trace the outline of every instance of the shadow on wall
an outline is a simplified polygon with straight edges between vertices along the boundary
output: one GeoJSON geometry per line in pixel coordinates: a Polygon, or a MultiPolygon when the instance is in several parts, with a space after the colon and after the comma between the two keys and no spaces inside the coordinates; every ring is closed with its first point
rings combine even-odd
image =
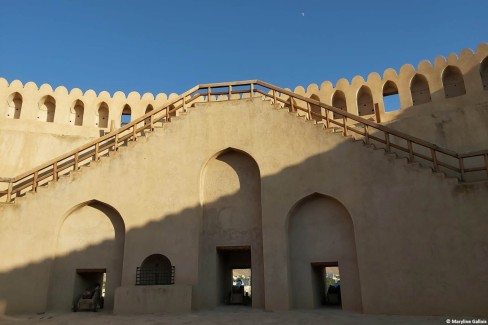
{"type": "MultiPolygon", "coordinates": [[[[61,231],[51,233],[57,240],[57,252],[47,252],[57,257],[26,265],[0,274],[0,301],[5,301],[7,313],[42,312],[50,308],[68,311],[78,294],[74,278],[78,269],[107,270],[107,284],[107,297],[113,296],[113,289],[119,285],[135,285],[137,269],[149,255],[164,254],[176,268],[175,283],[198,286],[202,283],[215,283],[216,273],[202,266],[200,247],[209,246],[209,263],[217,263],[216,246],[259,246],[253,240],[263,240],[264,278],[262,282],[264,296],[283,299],[297,307],[311,308],[317,305],[312,298],[315,293],[312,263],[338,262],[341,271],[357,283],[352,291],[344,281],[343,301],[353,301],[351,309],[369,313],[428,314],[480,314],[487,303],[488,282],[484,276],[488,259],[481,259],[474,247],[486,249],[486,223],[482,217],[488,211],[473,213],[465,224],[456,212],[446,211],[446,205],[431,203],[433,175],[417,174],[409,184],[403,173],[415,173],[404,169],[402,164],[374,158],[374,153],[350,142],[342,142],[335,148],[271,175],[257,177],[261,174],[252,157],[234,150],[225,152],[214,161],[216,169],[208,171],[214,186],[208,187],[209,204],[191,206],[175,214],[163,215],[141,227],[121,230],[129,218],[144,218],[145,211],[140,211],[140,216],[123,216],[117,210],[117,206],[98,201],[80,202],[80,208],[55,217],[60,220],[66,218],[61,231]],[[235,229],[234,217],[239,211],[232,212],[232,207],[238,206],[240,211],[248,208],[251,201],[258,204],[252,207],[254,222],[246,224],[247,211],[239,216],[240,227],[253,230],[251,237],[239,242],[244,235],[236,231],[233,240],[225,241],[226,224],[235,229]],[[230,193],[220,193],[218,184],[231,178],[235,179],[235,189],[230,193]],[[463,276],[468,281],[459,281],[458,271],[452,268],[452,260],[469,268],[463,276]],[[298,196],[285,200],[288,187],[304,188],[298,196]],[[444,222],[450,227],[455,226],[455,236],[438,231],[444,222]],[[356,150],[359,163],[350,165],[343,162],[356,150]],[[264,214],[272,205],[280,206],[281,215],[264,214]],[[331,175],[327,179],[309,177],[311,182],[304,184],[305,175],[331,175]],[[306,291],[308,303],[301,305],[295,303],[306,291]],[[458,293],[466,290],[472,292],[460,302],[458,293]],[[256,197],[256,191],[264,189],[267,194],[256,197]],[[300,280],[304,290],[298,293],[297,284],[300,280]],[[332,179],[342,179],[344,183],[332,183],[332,179]],[[416,188],[416,179],[425,180],[416,188]],[[460,244],[453,247],[453,237],[460,244]],[[285,237],[284,243],[273,240],[285,237]],[[119,265],[123,253],[123,270],[119,265]],[[414,209],[426,209],[421,214],[414,209]],[[86,228],[79,230],[80,222],[86,228]],[[74,238],[80,239],[75,243],[70,242],[74,238]],[[419,201],[410,201],[413,196],[419,201]]],[[[214,290],[194,290],[193,309],[201,308],[200,300],[220,302],[222,292],[214,290]]],[[[140,177],[142,171],[128,170],[125,177],[140,177]]],[[[30,200],[44,200],[40,193],[30,200]]],[[[13,245],[10,254],[23,254],[15,251],[13,245]]],[[[165,202],[158,199],[162,211],[165,202]]],[[[470,201],[462,199],[460,205],[470,201]]],[[[108,298],[107,307],[112,306],[108,298]]]]}

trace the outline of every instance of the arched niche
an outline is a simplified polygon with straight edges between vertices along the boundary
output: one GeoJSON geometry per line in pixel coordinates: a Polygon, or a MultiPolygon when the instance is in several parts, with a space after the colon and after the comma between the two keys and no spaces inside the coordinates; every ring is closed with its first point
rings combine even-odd
{"type": "Polygon", "coordinates": [[[17,92],[15,92],[9,96],[7,100],[7,104],[6,117],[8,118],[19,119],[21,115],[22,105],[23,103],[23,99],[21,94],[17,92]]]}
{"type": "Polygon", "coordinates": [[[97,116],[96,125],[100,128],[107,128],[108,126],[109,109],[107,104],[105,102],[101,102],[98,106],[97,116]]]}
{"type": "MultiPolygon", "coordinates": [[[[145,114],[146,114],[154,110],[153,106],[150,104],[146,107],[144,115],[145,114]]],[[[148,118],[144,120],[145,125],[146,125],[150,123],[150,118],[148,118]]]]}
{"type": "Polygon", "coordinates": [[[77,126],[81,126],[83,125],[84,111],[84,103],[80,100],[78,99],[73,103],[70,116],[70,124],[77,126]]]}
{"type": "Polygon", "coordinates": [[[85,289],[93,289],[96,284],[102,284],[105,278],[105,309],[113,309],[115,288],[121,285],[121,277],[124,251],[125,231],[125,224],[119,212],[110,205],[96,200],[92,200],[73,207],[66,213],[60,226],[56,244],[49,289],[48,306],[49,310],[69,311],[73,303],[85,289]]]}
{"type": "Polygon", "coordinates": [[[389,80],[384,84],[383,89],[384,108],[385,112],[395,111],[400,109],[400,102],[398,88],[396,84],[393,81],[389,80]]]}
{"type": "Polygon", "coordinates": [[[131,122],[131,118],[132,112],[131,108],[127,103],[122,110],[121,121],[121,126],[123,126],[131,122]]]}
{"type": "Polygon", "coordinates": [[[464,83],[464,79],[461,71],[458,67],[452,66],[447,66],[444,70],[442,76],[442,80],[444,89],[445,97],[448,98],[460,96],[466,94],[465,84],[464,83]]]}
{"type": "Polygon", "coordinates": [[[413,105],[418,105],[426,103],[431,101],[431,97],[429,85],[427,80],[425,76],[421,74],[416,74],[411,81],[410,87],[413,105]]]}
{"type": "MultiPolygon", "coordinates": [[[[333,95],[332,98],[332,106],[336,108],[338,108],[342,110],[347,111],[346,97],[345,96],[344,92],[340,90],[336,90],[333,95]]],[[[334,119],[338,119],[343,117],[336,113],[334,113],[333,116],[334,119]]]]}
{"type": "Polygon", "coordinates": [[[160,254],[152,254],[144,259],[140,266],[137,270],[136,281],[136,285],[169,285],[174,283],[174,268],[171,263],[170,259],[164,255],[160,254]]]}
{"type": "Polygon", "coordinates": [[[232,289],[232,269],[251,269],[252,285],[252,307],[264,308],[264,271],[262,241],[261,184],[260,170],[256,162],[249,154],[233,148],[229,148],[216,154],[208,160],[203,169],[201,175],[200,187],[202,204],[202,221],[200,238],[199,269],[199,282],[195,289],[195,308],[211,308],[225,303],[225,297],[232,289]]]}
{"type": "MultiPolygon", "coordinates": [[[[320,121],[322,120],[321,113],[321,108],[319,105],[311,104],[310,103],[311,108],[311,112],[316,114],[318,115],[315,115],[311,114],[311,118],[316,121],[320,121]]],[[[320,98],[317,95],[313,94],[309,97],[312,99],[320,102],[320,98]]]]}
{"type": "Polygon", "coordinates": [[[488,90],[488,57],[487,57],[481,62],[480,67],[480,73],[483,85],[483,89],[486,90],[488,90]]]}
{"type": "Polygon", "coordinates": [[[366,86],[363,86],[359,89],[357,97],[358,112],[359,116],[374,114],[374,107],[372,95],[370,88],[366,86]]]}
{"type": "Polygon", "coordinates": [[[324,269],[328,265],[337,265],[340,273],[342,298],[342,309],[360,312],[362,307],[360,284],[353,223],[347,209],[336,199],[319,193],[315,193],[300,200],[293,206],[288,215],[288,232],[290,288],[292,307],[308,309],[321,307],[325,299],[324,269]]]}
{"type": "Polygon", "coordinates": [[[54,122],[54,119],[56,107],[56,102],[54,98],[51,96],[47,95],[43,97],[42,97],[38,104],[38,113],[37,118],[39,121],[48,122],[54,122]]]}

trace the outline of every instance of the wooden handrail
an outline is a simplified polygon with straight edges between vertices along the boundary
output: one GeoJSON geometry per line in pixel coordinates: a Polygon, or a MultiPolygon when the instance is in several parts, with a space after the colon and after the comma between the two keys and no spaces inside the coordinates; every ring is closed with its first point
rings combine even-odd
{"type": "Polygon", "coordinates": [[[370,144],[372,140],[386,145],[386,150],[390,151],[392,147],[407,154],[411,162],[417,157],[432,162],[434,171],[439,171],[440,166],[459,173],[461,180],[465,180],[465,173],[479,171],[488,171],[488,150],[459,154],[453,151],[393,129],[375,122],[321,102],[259,80],[242,81],[202,84],[196,86],[133,121],[109,133],[27,171],[13,178],[5,177],[0,177],[0,182],[8,184],[8,190],[0,190],[0,197],[6,194],[9,202],[12,195],[30,187],[35,191],[41,181],[52,177],[52,181],[56,181],[59,175],[68,168],[78,169],[82,163],[90,159],[98,160],[101,153],[112,150],[117,150],[120,143],[131,139],[135,140],[138,133],[153,129],[154,123],[164,120],[170,122],[172,114],[181,109],[186,110],[187,106],[201,96],[207,96],[206,102],[210,102],[212,96],[225,95],[229,101],[232,95],[237,95],[249,93],[251,97],[258,93],[271,99],[275,104],[279,102],[285,105],[289,105],[293,111],[304,111],[310,120],[316,117],[324,121],[327,127],[339,126],[346,137],[351,132],[364,137],[365,143],[370,144]],[[475,167],[465,168],[464,159],[482,156],[484,163],[483,167],[475,167]],[[459,163],[454,167],[440,158],[439,153],[453,158],[459,163]],[[413,148],[414,144],[427,149],[426,152],[430,152],[430,156],[416,152],[413,148]],[[325,115],[311,111],[311,104],[325,109],[325,115]],[[392,142],[392,136],[407,142],[404,146],[392,142]],[[329,116],[331,111],[340,117],[337,121],[329,116]],[[383,137],[375,136],[373,130],[383,132],[383,137]],[[306,108],[301,107],[296,100],[306,102],[306,108]],[[364,127],[364,131],[355,127],[358,123],[364,127]],[[228,88],[223,91],[214,91],[219,88],[228,88]],[[249,87],[249,89],[238,89],[239,86],[249,87]],[[347,121],[353,121],[357,123],[353,125],[347,121]],[[264,91],[257,87],[262,87],[269,92],[264,91]],[[283,94],[289,97],[283,100],[283,94]],[[14,184],[24,180],[26,181],[19,184],[14,184]],[[25,180],[31,176],[33,180],[25,180]],[[156,117],[160,112],[162,116],[156,117]],[[140,122],[144,124],[139,127],[140,122]]]}

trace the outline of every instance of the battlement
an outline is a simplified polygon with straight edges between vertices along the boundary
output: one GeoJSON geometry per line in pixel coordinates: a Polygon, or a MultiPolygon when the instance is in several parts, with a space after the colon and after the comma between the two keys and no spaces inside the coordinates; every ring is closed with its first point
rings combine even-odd
{"type": "MultiPolygon", "coordinates": [[[[360,76],[355,76],[350,82],[346,79],[339,79],[334,86],[330,81],[325,81],[319,86],[313,83],[305,87],[299,86],[294,89],[295,93],[318,100],[329,105],[343,109],[355,115],[366,116],[374,113],[374,104],[378,104],[379,112],[387,119],[392,119],[409,108],[422,105],[435,105],[455,97],[463,96],[473,101],[487,97],[488,83],[488,43],[481,43],[475,52],[469,49],[462,50],[459,55],[452,53],[446,58],[438,55],[433,64],[426,60],[419,63],[416,70],[411,64],[404,64],[398,73],[391,68],[384,71],[382,76],[375,72],[369,74],[366,80],[360,76]],[[385,112],[384,98],[395,94],[399,96],[399,106],[396,112],[385,112]]],[[[53,90],[50,85],[44,84],[39,87],[34,82],[28,82],[24,85],[18,79],[9,83],[0,77],[0,113],[0,119],[16,119],[35,120],[43,122],[105,129],[110,127],[110,121],[115,120],[115,127],[121,127],[122,114],[133,120],[178,95],[173,93],[168,96],[164,93],[156,94],[146,93],[141,96],[138,92],[132,92],[127,95],[120,91],[115,92],[112,96],[104,90],[98,94],[92,90],[83,92],[77,88],[68,91],[63,85],[53,90]]],[[[279,93],[279,97],[288,97],[279,93]]]]}

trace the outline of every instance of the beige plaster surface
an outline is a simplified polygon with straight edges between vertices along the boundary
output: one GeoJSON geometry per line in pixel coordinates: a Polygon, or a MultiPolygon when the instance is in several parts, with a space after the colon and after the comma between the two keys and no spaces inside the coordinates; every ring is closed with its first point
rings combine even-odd
{"type": "Polygon", "coordinates": [[[191,312],[192,288],[190,285],[183,285],[174,285],[134,286],[122,286],[117,288],[115,292],[115,307],[113,311],[115,315],[159,314],[183,314],[191,312]]]}
{"type": "MultiPolygon", "coordinates": [[[[257,164],[261,177],[261,200],[264,276],[264,306],[267,311],[285,310],[291,308],[290,270],[288,264],[288,215],[297,202],[316,192],[335,199],[342,204],[350,216],[354,231],[363,312],[374,314],[437,314],[478,315],[486,312],[488,284],[486,251],[488,226],[485,220],[488,210],[485,199],[488,189],[482,184],[460,185],[435,175],[430,171],[384,155],[383,151],[373,151],[338,134],[328,133],[312,123],[299,120],[285,110],[278,110],[258,99],[199,104],[182,118],[129,145],[69,177],[18,200],[14,206],[0,206],[0,247],[10,247],[0,255],[0,299],[5,300],[7,313],[45,312],[56,240],[64,220],[72,208],[95,199],[115,209],[126,225],[121,285],[128,286],[134,285],[136,269],[148,255],[159,253],[167,256],[176,268],[175,284],[197,285],[202,277],[199,262],[204,207],[202,181],[206,165],[224,149],[233,148],[250,156],[257,164]],[[463,278],[471,281],[459,281],[459,272],[452,266],[454,261],[466,266],[463,278]],[[459,293],[470,292],[460,303],[459,293]]],[[[223,197],[211,199],[217,205],[228,200],[233,201],[233,192],[224,192],[223,197]]],[[[194,302],[205,298],[194,296],[194,302]]]]}

